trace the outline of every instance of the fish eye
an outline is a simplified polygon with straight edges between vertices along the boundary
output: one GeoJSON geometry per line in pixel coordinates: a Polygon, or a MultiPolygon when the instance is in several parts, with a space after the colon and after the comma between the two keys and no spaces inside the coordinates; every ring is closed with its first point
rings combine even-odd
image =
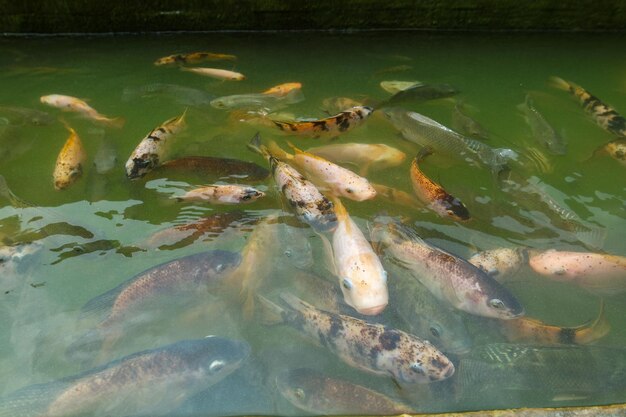
{"type": "Polygon", "coordinates": [[[215,268],[216,272],[220,272],[224,270],[225,268],[224,264],[218,264],[215,268]]]}
{"type": "Polygon", "coordinates": [[[214,360],[209,366],[209,371],[212,373],[216,373],[223,369],[225,365],[225,362],[221,360],[214,360]]]}
{"type": "Polygon", "coordinates": [[[388,274],[386,270],[383,270],[383,279],[386,283],[388,279],[388,274]]]}
{"type": "Polygon", "coordinates": [[[305,393],[303,389],[299,388],[297,388],[294,393],[295,393],[296,397],[300,398],[301,399],[305,398],[305,393]]]}
{"type": "Polygon", "coordinates": [[[346,289],[351,290],[353,286],[352,282],[347,278],[344,278],[342,282],[343,287],[346,289]]]}
{"type": "Polygon", "coordinates": [[[492,299],[490,300],[489,301],[489,305],[494,308],[500,310],[505,308],[505,305],[503,301],[499,299],[492,299]]]}
{"type": "Polygon", "coordinates": [[[438,326],[433,326],[429,329],[431,333],[434,337],[440,338],[440,330],[436,327],[438,326]]]}
{"type": "Polygon", "coordinates": [[[424,372],[422,368],[423,367],[419,365],[421,364],[416,363],[412,363],[410,366],[410,369],[414,372],[419,374],[423,374],[424,372]]]}
{"type": "Polygon", "coordinates": [[[345,190],[348,194],[352,194],[354,191],[350,188],[346,188],[345,190]]]}
{"type": "Polygon", "coordinates": [[[249,194],[245,194],[242,196],[242,200],[246,201],[251,199],[251,195],[249,194]]]}

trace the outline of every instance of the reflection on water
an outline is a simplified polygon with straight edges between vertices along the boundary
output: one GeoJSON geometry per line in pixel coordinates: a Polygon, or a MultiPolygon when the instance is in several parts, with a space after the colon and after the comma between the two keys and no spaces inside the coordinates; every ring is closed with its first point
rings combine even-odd
{"type": "Polygon", "coordinates": [[[12,39],[1,42],[0,165],[0,242],[0,416],[109,415],[375,414],[500,408],[608,404],[626,401],[626,226],[624,168],[619,152],[621,118],[604,105],[626,113],[621,36],[470,36],[413,34],[309,35],[214,35],[80,39],[12,39]],[[249,185],[260,191],[258,199],[233,206],[175,199],[186,191],[214,184],[249,185]],[[590,90],[603,103],[582,100],[549,84],[556,75],[590,90]],[[156,67],[155,60],[172,54],[205,50],[228,54],[228,60],[201,54],[156,67]],[[213,78],[180,69],[179,65],[236,71],[246,78],[231,81],[229,73],[208,71],[213,78]],[[72,128],[85,149],[56,159],[71,135],[72,128]],[[52,174],[56,163],[66,169],[67,189],[55,191],[52,174]],[[124,165],[143,137],[148,142],[129,160],[139,178],[128,180],[124,165]],[[272,158],[248,148],[266,149],[304,174],[308,182],[272,158]],[[346,171],[336,170],[327,159],[368,178],[378,195],[346,171]],[[461,221],[449,203],[462,200],[470,219],[461,221]],[[61,107],[40,102],[40,96],[68,95],[61,107]],[[316,213],[335,215],[320,228],[316,213]],[[331,200],[314,197],[310,187],[316,187],[331,200]],[[423,146],[418,170],[409,167],[423,146]],[[164,121],[183,115],[173,130],[164,121]],[[341,195],[346,214],[332,194],[341,195]]]}

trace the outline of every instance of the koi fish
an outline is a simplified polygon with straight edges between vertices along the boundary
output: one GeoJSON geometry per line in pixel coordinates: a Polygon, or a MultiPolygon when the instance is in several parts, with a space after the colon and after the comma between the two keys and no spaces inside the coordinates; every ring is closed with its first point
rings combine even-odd
{"type": "Polygon", "coordinates": [[[203,68],[197,67],[193,68],[187,67],[180,67],[181,71],[192,72],[201,75],[221,80],[238,81],[244,80],[246,78],[243,74],[228,70],[212,68],[203,68]]]}
{"type": "Polygon", "coordinates": [[[356,224],[351,218],[339,199],[334,199],[337,216],[337,226],[332,237],[332,251],[335,274],[339,279],[345,302],[363,315],[378,315],[384,310],[388,303],[387,274],[372,247],[356,224]]]}
{"type": "Polygon", "coordinates": [[[537,344],[542,345],[560,345],[567,344],[584,345],[592,343],[608,334],[610,330],[610,325],[606,318],[604,311],[604,303],[602,303],[598,317],[594,322],[575,327],[562,327],[546,324],[539,320],[524,317],[512,320],[508,320],[499,322],[500,330],[509,342],[537,344]]]}
{"type": "Polygon", "coordinates": [[[212,107],[220,109],[233,109],[237,108],[260,109],[260,111],[265,113],[279,109],[286,106],[288,104],[292,104],[300,102],[304,100],[304,96],[300,89],[292,89],[284,94],[277,93],[273,94],[264,93],[232,95],[216,98],[210,102],[212,107]]]}
{"type": "Polygon", "coordinates": [[[395,81],[384,81],[380,82],[380,87],[391,94],[395,94],[406,89],[423,85],[423,83],[418,81],[399,81],[393,80],[395,81]]]}
{"type": "Polygon", "coordinates": [[[409,407],[382,394],[359,385],[340,379],[324,375],[314,370],[305,368],[299,368],[281,372],[276,378],[276,385],[282,396],[295,406],[314,415],[350,415],[354,414],[363,415],[397,415],[409,412],[409,407]]]}
{"type": "Polygon", "coordinates": [[[262,92],[261,94],[277,96],[278,97],[283,97],[290,93],[291,91],[295,90],[299,90],[302,88],[302,84],[298,82],[287,82],[289,83],[284,83],[270,88],[262,92]]]}
{"type": "Polygon", "coordinates": [[[210,185],[191,190],[180,196],[173,197],[180,201],[190,201],[207,202],[213,204],[232,204],[251,203],[264,196],[265,193],[249,186],[237,185],[210,185]]]}
{"type": "Polygon", "coordinates": [[[410,176],[415,194],[434,211],[442,217],[448,216],[455,220],[460,221],[468,220],[470,217],[468,210],[460,200],[448,193],[438,184],[434,182],[421,171],[418,164],[424,157],[432,153],[432,149],[424,147],[412,161],[410,169],[410,176]]]}
{"type": "Polygon", "coordinates": [[[551,77],[552,84],[557,88],[567,91],[578,99],[585,112],[590,115],[599,126],[611,133],[622,137],[626,137],[626,119],[622,116],[614,109],[581,87],[571,82],[562,79],[558,77],[551,77]]]}
{"type": "Polygon", "coordinates": [[[158,66],[162,65],[177,64],[184,64],[195,63],[205,61],[212,61],[223,60],[234,61],[236,60],[236,56],[228,54],[213,53],[207,52],[193,52],[195,53],[175,54],[159,58],[153,64],[158,66]]]}
{"type": "Polygon", "coordinates": [[[362,201],[371,199],[376,196],[376,192],[366,178],[362,177],[347,169],[333,163],[321,157],[301,150],[289,142],[289,146],[295,151],[294,155],[289,154],[281,149],[273,140],[268,146],[271,153],[284,160],[288,160],[300,169],[322,189],[327,188],[335,195],[340,196],[356,201],[362,201]]]}
{"type": "Polygon", "coordinates": [[[626,165],[626,139],[618,139],[613,141],[612,141],[603,146],[603,148],[610,156],[618,161],[623,165],[626,165]]]}
{"type": "Polygon", "coordinates": [[[267,169],[260,166],[254,163],[235,159],[204,156],[189,156],[181,158],[167,161],[161,164],[154,172],[165,174],[179,173],[189,174],[194,173],[210,179],[216,179],[235,178],[240,180],[253,181],[261,181],[268,177],[270,173],[267,169]]]}
{"type": "Polygon", "coordinates": [[[379,253],[385,250],[387,257],[410,271],[413,276],[431,291],[434,296],[460,310],[480,316],[504,319],[510,319],[522,316],[525,310],[519,302],[507,289],[481,270],[463,259],[426,242],[414,231],[397,220],[378,216],[374,222],[369,234],[373,243],[379,253]]]}
{"type": "Polygon", "coordinates": [[[333,203],[326,198],[312,183],[307,180],[296,170],[287,164],[271,154],[267,147],[260,143],[260,135],[257,133],[253,138],[248,146],[252,150],[258,153],[267,159],[274,179],[281,192],[294,210],[299,219],[310,225],[315,229],[321,231],[333,230],[337,219],[334,209],[333,203]]]}
{"type": "Polygon", "coordinates": [[[61,190],[67,188],[83,175],[83,166],[86,161],[86,154],[80,138],[72,128],[68,127],[70,134],[59,154],[58,154],[53,174],[53,182],[56,190],[61,190]]]}
{"type": "Polygon", "coordinates": [[[517,247],[513,248],[500,248],[478,252],[467,260],[467,261],[477,267],[500,282],[506,281],[509,277],[513,275],[524,265],[528,265],[528,249],[523,247],[517,247]]]}
{"type": "Polygon", "coordinates": [[[391,375],[397,382],[409,384],[434,382],[446,379],[454,374],[454,364],[431,344],[407,333],[378,324],[373,324],[349,316],[324,312],[288,293],[282,293],[280,297],[283,303],[279,306],[262,297],[258,297],[265,309],[264,320],[268,323],[285,323],[332,352],[348,365],[373,374],[387,376],[391,375]]]}
{"type": "Polygon", "coordinates": [[[397,189],[380,184],[372,183],[372,185],[377,192],[377,196],[384,198],[389,201],[402,206],[410,208],[421,207],[422,203],[413,195],[397,189]]]}
{"type": "Polygon", "coordinates": [[[526,95],[524,103],[517,106],[517,107],[523,114],[530,128],[534,138],[542,145],[546,147],[551,153],[558,155],[564,155],[567,151],[567,145],[563,138],[561,137],[547,121],[541,113],[534,107],[532,99],[530,95],[526,95]]]}
{"type": "Polygon", "coordinates": [[[626,257],[597,253],[560,251],[552,249],[545,251],[529,251],[529,266],[537,273],[557,281],[570,282],[577,284],[587,289],[603,294],[614,294],[619,292],[626,291],[626,257]]]}
{"type": "Polygon", "coordinates": [[[41,103],[58,108],[64,111],[79,113],[85,117],[99,123],[112,127],[120,128],[124,125],[125,121],[123,118],[110,118],[100,114],[83,100],[71,96],[55,94],[53,95],[40,96],[41,103]]]}
{"type": "Polygon", "coordinates": [[[403,162],[406,157],[405,153],[397,149],[384,144],[340,143],[342,144],[333,144],[317,147],[307,149],[307,152],[321,157],[336,163],[349,163],[360,167],[360,175],[365,177],[370,168],[378,169],[382,169],[399,165],[403,162]]]}
{"type": "Polygon", "coordinates": [[[271,121],[282,131],[294,134],[310,135],[315,138],[319,137],[323,134],[334,135],[345,132],[358,126],[372,114],[373,108],[365,106],[355,106],[330,117],[323,119],[310,121],[296,122],[285,122],[274,120],[271,121]]]}
{"type": "Polygon", "coordinates": [[[171,141],[171,137],[181,131],[185,126],[185,111],[182,115],[168,120],[158,127],[152,130],[137,146],[131,154],[125,165],[126,174],[129,179],[133,179],[141,177],[158,166],[159,166],[166,151],[166,144],[171,141]]]}
{"type": "Polygon", "coordinates": [[[203,339],[185,340],[168,345],[132,354],[87,371],[55,381],[25,387],[0,399],[0,416],[60,416],[91,415],[95,416],[136,414],[153,415],[166,413],[180,405],[184,400],[220,381],[239,367],[249,355],[251,349],[247,342],[210,336],[203,339]]]}

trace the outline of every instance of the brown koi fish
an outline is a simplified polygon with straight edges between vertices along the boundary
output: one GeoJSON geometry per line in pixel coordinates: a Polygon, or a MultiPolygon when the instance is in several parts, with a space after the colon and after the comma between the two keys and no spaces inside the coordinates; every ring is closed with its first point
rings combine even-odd
{"type": "Polygon", "coordinates": [[[161,65],[178,64],[186,64],[207,61],[227,60],[232,61],[236,61],[236,56],[228,54],[213,53],[207,52],[193,52],[195,53],[175,54],[159,58],[153,64],[159,66],[161,65]]]}
{"type": "Polygon", "coordinates": [[[575,327],[562,327],[546,324],[540,320],[524,317],[511,320],[500,321],[500,330],[509,342],[516,342],[547,345],[556,345],[569,344],[582,345],[589,344],[605,336],[610,330],[610,325],[605,316],[604,303],[602,303],[598,317],[594,322],[575,327]]]}
{"type": "Polygon", "coordinates": [[[423,173],[419,168],[418,164],[423,158],[432,153],[432,148],[424,147],[412,161],[410,169],[410,175],[414,191],[418,198],[428,205],[434,211],[442,217],[448,216],[457,221],[468,220],[470,217],[468,210],[459,199],[451,195],[438,184],[434,182],[423,173]]]}
{"type": "Polygon", "coordinates": [[[345,132],[358,126],[371,115],[374,109],[366,106],[355,106],[328,118],[310,121],[300,122],[287,122],[272,120],[273,124],[283,131],[294,134],[307,135],[317,138],[324,134],[327,135],[335,135],[345,132]]]}
{"type": "Polygon", "coordinates": [[[57,158],[53,174],[54,186],[56,190],[61,190],[66,188],[75,182],[83,174],[83,166],[86,160],[86,154],[80,138],[72,128],[68,127],[70,134],[59,154],[57,158]]]}

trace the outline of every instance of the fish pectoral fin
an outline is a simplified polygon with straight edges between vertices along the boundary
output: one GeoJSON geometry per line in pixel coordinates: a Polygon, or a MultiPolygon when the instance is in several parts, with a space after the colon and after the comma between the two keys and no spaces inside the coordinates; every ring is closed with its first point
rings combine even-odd
{"type": "Polygon", "coordinates": [[[255,297],[258,302],[257,304],[256,311],[257,314],[261,323],[268,326],[281,324],[285,322],[282,315],[285,311],[283,308],[261,295],[256,295],[255,297]]]}

